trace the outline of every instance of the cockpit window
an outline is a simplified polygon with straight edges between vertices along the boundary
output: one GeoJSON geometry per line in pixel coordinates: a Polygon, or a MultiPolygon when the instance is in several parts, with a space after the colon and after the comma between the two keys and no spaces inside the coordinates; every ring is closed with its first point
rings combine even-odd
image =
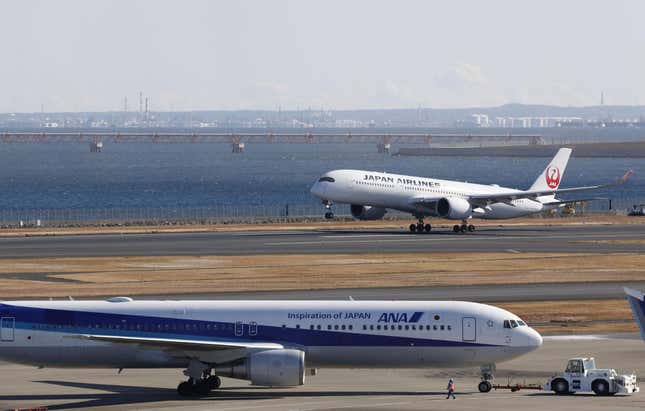
{"type": "Polygon", "coordinates": [[[524,321],[520,320],[517,321],[520,326],[526,326],[526,323],[524,321]]]}
{"type": "Polygon", "coordinates": [[[504,320],[503,323],[503,327],[509,329],[511,328],[509,320],[504,320]]]}
{"type": "Polygon", "coordinates": [[[335,182],[335,179],[331,177],[326,176],[322,176],[318,181],[319,182],[329,182],[331,183],[335,182]]]}
{"type": "Polygon", "coordinates": [[[517,322],[514,320],[510,320],[510,321],[512,328],[515,328],[519,326],[517,322]]]}

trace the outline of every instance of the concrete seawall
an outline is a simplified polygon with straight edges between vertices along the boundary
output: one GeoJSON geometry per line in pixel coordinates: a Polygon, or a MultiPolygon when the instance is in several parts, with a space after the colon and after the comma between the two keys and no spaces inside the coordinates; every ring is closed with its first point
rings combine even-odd
{"type": "Polygon", "coordinates": [[[413,156],[465,156],[469,157],[480,156],[509,157],[513,156],[530,157],[551,157],[561,147],[568,147],[573,148],[573,157],[612,157],[645,158],[645,141],[639,142],[584,143],[576,144],[541,145],[522,145],[467,147],[428,147],[424,148],[412,147],[403,147],[394,155],[413,156]]]}

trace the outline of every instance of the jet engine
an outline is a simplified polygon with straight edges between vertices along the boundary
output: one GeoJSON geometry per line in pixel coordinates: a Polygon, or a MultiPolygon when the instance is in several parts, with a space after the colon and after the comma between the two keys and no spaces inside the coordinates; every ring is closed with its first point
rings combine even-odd
{"type": "Polygon", "coordinates": [[[305,378],[305,354],[303,351],[294,349],[278,349],[274,350],[267,350],[254,353],[244,359],[228,365],[223,365],[215,367],[215,373],[220,376],[252,381],[252,385],[279,387],[285,387],[303,385],[305,378]]]}
{"type": "Polygon", "coordinates": [[[353,217],[360,220],[377,220],[383,218],[387,211],[385,208],[381,208],[369,206],[364,206],[351,204],[350,210],[353,217]]]}
{"type": "Polygon", "coordinates": [[[470,203],[465,199],[457,197],[446,197],[440,199],[437,203],[436,210],[438,216],[450,219],[465,219],[471,216],[472,212],[470,203]]]}

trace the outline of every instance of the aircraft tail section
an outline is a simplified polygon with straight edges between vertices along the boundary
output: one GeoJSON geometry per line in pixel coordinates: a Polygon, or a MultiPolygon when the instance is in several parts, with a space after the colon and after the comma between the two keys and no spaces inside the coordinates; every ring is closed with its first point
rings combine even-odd
{"type": "MultiPolygon", "coordinates": [[[[541,191],[556,190],[559,186],[563,176],[569,159],[573,149],[567,148],[560,148],[549,164],[534,182],[528,191],[541,191]]],[[[553,201],[555,197],[554,195],[548,195],[537,198],[538,200],[544,203],[553,201]]]]}
{"type": "Polygon", "coordinates": [[[641,336],[645,341],[645,295],[641,292],[628,288],[624,288],[627,298],[633,313],[633,315],[640,329],[641,336]]]}

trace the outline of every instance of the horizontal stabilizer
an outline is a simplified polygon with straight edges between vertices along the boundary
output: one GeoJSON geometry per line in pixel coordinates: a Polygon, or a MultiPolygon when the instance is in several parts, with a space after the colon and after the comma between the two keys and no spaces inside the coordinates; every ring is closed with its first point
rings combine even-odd
{"type": "Polygon", "coordinates": [[[525,191],[517,190],[504,193],[482,194],[473,195],[468,197],[472,205],[473,204],[482,205],[499,202],[508,202],[522,198],[535,199],[546,195],[586,191],[601,189],[611,187],[625,183],[633,174],[633,172],[630,168],[623,176],[612,183],[601,185],[577,187],[561,189],[547,190],[531,190],[525,191]]]}

